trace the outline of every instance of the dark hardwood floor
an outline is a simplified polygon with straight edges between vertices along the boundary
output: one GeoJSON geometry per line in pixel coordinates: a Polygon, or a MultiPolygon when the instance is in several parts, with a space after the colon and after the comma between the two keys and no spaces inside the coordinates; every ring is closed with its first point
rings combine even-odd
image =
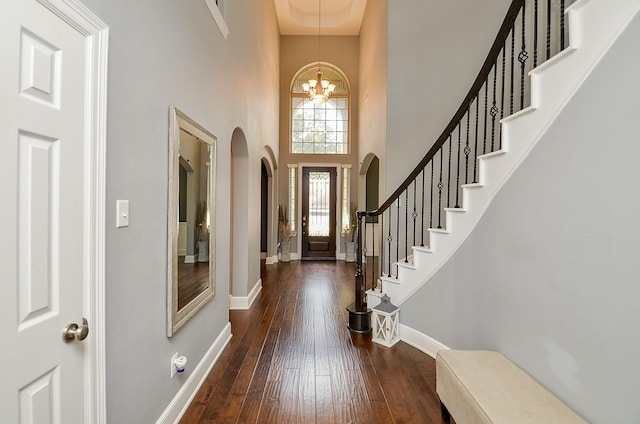
{"type": "Polygon", "coordinates": [[[441,423],[439,402],[435,392],[435,360],[403,342],[389,349],[371,342],[370,335],[351,334],[346,326],[347,318],[346,306],[353,301],[355,265],[342,262],[292,262],[285,264],[263,266],[263,290],[249,311],[230,311],[233,337],[209,375],[180,423],[372,423],[441,423]]]}
{"type": "Polygon", "coordinates": [[[185,264],[181,256],[178,260],[178,310],[185,306],[199,295],[209,285],[209,266],[208,262],[198,262],[187,264],[185,264]]]}

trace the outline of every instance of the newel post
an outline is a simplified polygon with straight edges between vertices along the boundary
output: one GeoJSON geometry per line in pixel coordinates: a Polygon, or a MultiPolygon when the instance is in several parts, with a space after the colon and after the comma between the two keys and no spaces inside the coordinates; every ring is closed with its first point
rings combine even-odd
{"type": "Polygon", "coordinates": [[[358,211],[356,214],[357,218],[357,225],[356,248],[355,250],[356,258],[355,293],[355,302],[347,307],[349,314],[349,319],[348,326],[350,330],[354,332],[365,333],[371,331],[370,320],[371,311],[366,304],[364,277],[362,271],[362,239],[362,222],[365,212],[358,211]]]}

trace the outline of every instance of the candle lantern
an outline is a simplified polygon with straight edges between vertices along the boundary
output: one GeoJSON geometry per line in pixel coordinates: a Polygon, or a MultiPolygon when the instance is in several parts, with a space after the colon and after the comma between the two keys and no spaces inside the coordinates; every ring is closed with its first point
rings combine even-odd
{"type": "Polygon", "coordinates": [[[387,347],[391,347],[400,341],[399,332],[399,308],[390,302],[390,297],[385,294],[378,305],[372,308],[373,328],[373,341],[387,347]]]}

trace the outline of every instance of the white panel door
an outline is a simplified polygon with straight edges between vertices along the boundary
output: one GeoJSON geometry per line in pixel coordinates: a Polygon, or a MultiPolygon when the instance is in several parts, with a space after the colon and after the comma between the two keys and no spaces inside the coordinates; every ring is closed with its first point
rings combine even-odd
{"type": "Polygon", "coordinates": [[[2,292],[0,303],[0,361],[4,369],[0,384],[0,421],[8,423],[85,423],[85,396],[91,395],[91,389],[85,386],[89,340],[64,343],[62,329],[70,323],[81,324],[86,311],[84,307],[85,291],[88,218],[83,212],[87,205],[85,186],[87,143],[91,129],[87,127],[90,118],[85,113],[87,78],[87,39],[69,24],[35,0],[2,0],[0,7],[0,155],[0,220],[3,228],[0,240],[0,272],[2,292]]]}

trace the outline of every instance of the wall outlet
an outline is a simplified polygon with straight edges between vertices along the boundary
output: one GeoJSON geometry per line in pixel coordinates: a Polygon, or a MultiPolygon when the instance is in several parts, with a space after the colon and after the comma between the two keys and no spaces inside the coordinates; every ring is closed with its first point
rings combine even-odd
{"type": "Polygon", "coordinates": [[[177,370],[175,366],[175,362],[178,357],[179,356],[177,352],[171,357],[170,362],[170,368],[171,370],[170,373],[172,379],[176,374],[177,372],[177,370]]]}

